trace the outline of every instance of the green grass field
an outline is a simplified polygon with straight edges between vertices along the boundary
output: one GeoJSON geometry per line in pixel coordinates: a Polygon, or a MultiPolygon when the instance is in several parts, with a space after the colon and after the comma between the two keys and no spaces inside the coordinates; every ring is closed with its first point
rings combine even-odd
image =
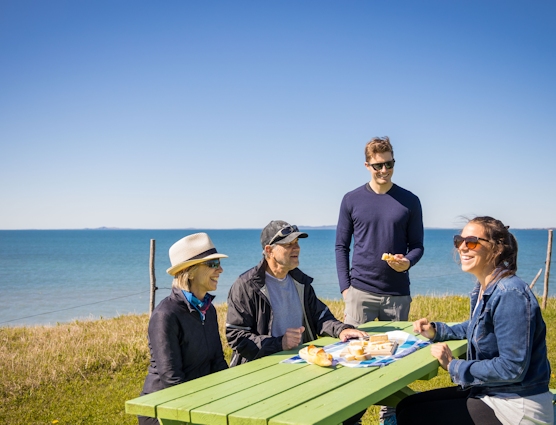
{"type": "MultiPolygon", "coordinates": [[[[137,424],[136,418],[123,412],[125,400],[137,397],[141,390],[149,359],[146,339],[148,315],[129,315],[116,318],[91,321],[80,321],[49,327],[0,327],[0,424],[137,424]]],[[[468,297],[430,297],[416,296],[412,304],[410,320],[428,316],[429,320],[462,321],[468,317],[468,297]]],[[[548,330],[547,341],[549,358],[554,371],[556,357],[556,316],[556,299],[549,299],[547,307],[543,314],[548,330]]],[[[451,385],[448,375],[442,369],[438,376],[428,381],[419,381],[412,387],[418,391],[451,385]]],[[[363,419],[365,425],[378,424],[377,407],[371,407],[363,419]]],[[[340,319],[343,309],[343,301],[326,301],[333,313],[340,319]]],[[[222,338],[226,311],[226,304],[217,305],[222,338]]],[[[224,338],[222,340],[227,360],[230,359],[231,352],[224,338]]],[[[551,387],[556,389],[556,382],[552,374],[551,387]]]]}

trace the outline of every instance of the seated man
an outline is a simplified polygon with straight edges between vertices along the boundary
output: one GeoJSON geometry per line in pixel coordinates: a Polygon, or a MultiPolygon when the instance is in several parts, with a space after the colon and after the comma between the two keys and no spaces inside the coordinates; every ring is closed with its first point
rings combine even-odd
{"type": "Polygon", "coordinates": [[[258,265],[244,273],[235,281],[229,292],[226,328],[226,338],[233,351],[230,367],[281,351],[293,349],[302,343],[314,340],[321,334],[339,338],[343,341],[353,338],[365,337],[367,334],[337,320],[325,304],[318,299],[310,282],[314,280],[298,269],[300,248],[297,239],[309,237],[307,233],[300,232],[297,227],[278,220],[269,223],[261,232],[261,243],[264,257],[258,265]]]}

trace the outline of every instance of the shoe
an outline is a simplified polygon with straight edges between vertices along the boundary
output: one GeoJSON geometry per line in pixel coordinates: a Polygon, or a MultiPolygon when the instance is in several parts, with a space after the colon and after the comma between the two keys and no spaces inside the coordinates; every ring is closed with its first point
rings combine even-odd
{"type": "Polygon", "coordinates": [[[396,415],[392,415],[392,416],[385,417],[383,421],[380,421],[380,425],[397,425],[396,415]]]}

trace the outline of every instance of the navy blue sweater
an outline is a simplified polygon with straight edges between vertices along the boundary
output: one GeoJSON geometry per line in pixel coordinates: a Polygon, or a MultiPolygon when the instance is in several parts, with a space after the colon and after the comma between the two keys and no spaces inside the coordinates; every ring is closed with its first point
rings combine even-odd
{"type": "Polygon", "coordinates": [[[424,253],[423,240],[424,234],[421,205],[418,196],[394,184],[386,194],[378,194],[373,191],[368,183],[346,194],[342,200],[336,234],[336,262],[340,288],[342,292],[351,286],[367,292],[389,295],[410,295],[410,282],[408,272],[399,273],[392,269],[381,257],[383,253],[404,254],[413,267],[420,259],[424,253]],[[352,236],[354,242],[351,269],[349,259],[352,236]]]}

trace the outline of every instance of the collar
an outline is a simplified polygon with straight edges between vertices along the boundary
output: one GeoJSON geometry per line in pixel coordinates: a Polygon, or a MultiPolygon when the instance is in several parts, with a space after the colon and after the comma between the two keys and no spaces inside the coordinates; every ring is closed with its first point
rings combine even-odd
{"type": "Polygon", "coordinates": [[[212,303],[212,301],[215,297],[209,293],[205,294],[203,300],[199,300],[194,294],[185,290],[181,290],[186,299],[193,308],[199,312],[202,321],[204,322],[206,314],[212,303]]]}

